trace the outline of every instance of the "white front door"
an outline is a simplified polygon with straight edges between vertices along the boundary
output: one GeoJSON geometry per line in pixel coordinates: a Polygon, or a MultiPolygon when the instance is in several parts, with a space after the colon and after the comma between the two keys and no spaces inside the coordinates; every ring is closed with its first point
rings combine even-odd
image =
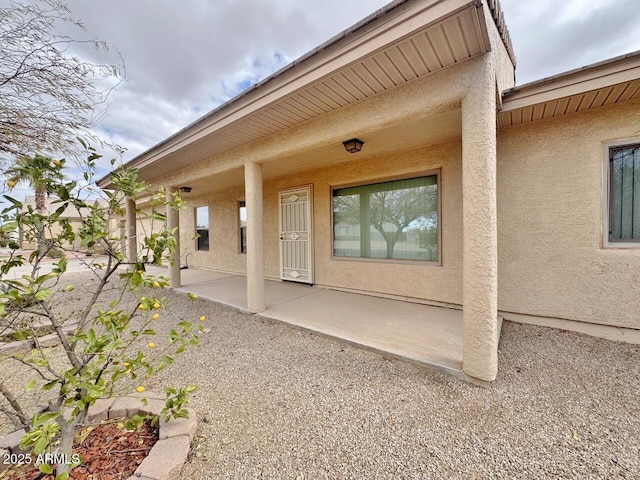
{"type": "Polygon", "coordinates": [[[313,280],[312,243],[312,188],[308,186],[285,191],[279,192],[280,255],[280,275],[282,280],[286,280],[312,284],[313,280]]]}

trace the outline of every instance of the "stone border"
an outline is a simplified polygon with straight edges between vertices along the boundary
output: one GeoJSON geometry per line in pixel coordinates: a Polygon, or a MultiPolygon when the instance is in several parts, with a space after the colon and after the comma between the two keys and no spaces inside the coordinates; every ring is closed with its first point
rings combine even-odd
{"type": "MultiPolygon", "coordinates": [[[[159,416],[159,438],[146,457],[133,474],[127,480],[173,480],[179,478],[180,472],[188,457],[189,450],[197,429],[197,420],[195,410],[187,409],[190,418],[173,418],[167,423],[161,415],[161,411],[165,405],[164,395],[153,392],[146,393],[134,393],[121,397],[97,400],[89,409],[88,424],[96,424],[107,419],[113,419],[133,416],[137,414],[159,416]],[[142,401],[143,397],[147,399],[146,406],[142,401]]],[[[25,432],[24,429],[12,433],[0,439],[0,455],[19,452],[18,444],[25,432]]]]}
{"type": "MultiPolygon", "coordinates": [[[[9,342],[0,342],[0,355],[7,355],[7,356],[18,353],[27,353],[36,347],[35,340],[32,338],[29,339],[9,342]]],[[[42,348],[57,346],[60,342],[58,335],[54,331],[54,333],[44,335],[37,338],[38,345],[42,348]]],[[[77,327],[77,323],[62,325],[62,331],[66,334],[71,334],[77,327]]],[[[41,325],[44,326],[51,326],[49,325],[41,325]]]]}

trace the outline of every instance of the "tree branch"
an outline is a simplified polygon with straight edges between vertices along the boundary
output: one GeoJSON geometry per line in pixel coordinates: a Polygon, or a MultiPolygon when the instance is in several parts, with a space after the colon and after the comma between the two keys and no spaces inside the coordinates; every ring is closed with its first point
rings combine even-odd
{"type": "Polygon", "coordinates": [[[29,424],[27,417],[14,396],[10,390],[5,387],[4,382],[0,382],[0,393],[7,401],[14,411],[16,416],[23,425],[26,426],[29,424]]]}

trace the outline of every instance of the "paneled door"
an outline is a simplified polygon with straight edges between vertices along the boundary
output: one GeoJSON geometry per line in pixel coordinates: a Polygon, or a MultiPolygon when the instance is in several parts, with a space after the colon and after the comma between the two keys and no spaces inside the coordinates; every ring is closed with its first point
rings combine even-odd
{"type": "Polygon", "coordinates": [[[280,255],[280,271],[282,280],[313,284],[313,277],[312,210],[312,186],[308,186],[279,192],[280,255]]]}

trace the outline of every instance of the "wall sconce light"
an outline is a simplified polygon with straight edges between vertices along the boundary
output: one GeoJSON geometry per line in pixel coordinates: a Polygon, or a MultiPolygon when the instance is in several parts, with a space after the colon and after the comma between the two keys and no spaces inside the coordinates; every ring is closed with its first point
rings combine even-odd
{"type": "Polygon", "coordinates": [[[192,187],[185,186],[182,186],[178,188],[181,193],[190,193],[192,191],[192,187]]]}
{"type": "Polygon", "coordinates": [[[364,142],[356,138],[354,138],[343,142],[346,151],[350,153],[356,153],[361,151],[363,146],[364,142]]]}

